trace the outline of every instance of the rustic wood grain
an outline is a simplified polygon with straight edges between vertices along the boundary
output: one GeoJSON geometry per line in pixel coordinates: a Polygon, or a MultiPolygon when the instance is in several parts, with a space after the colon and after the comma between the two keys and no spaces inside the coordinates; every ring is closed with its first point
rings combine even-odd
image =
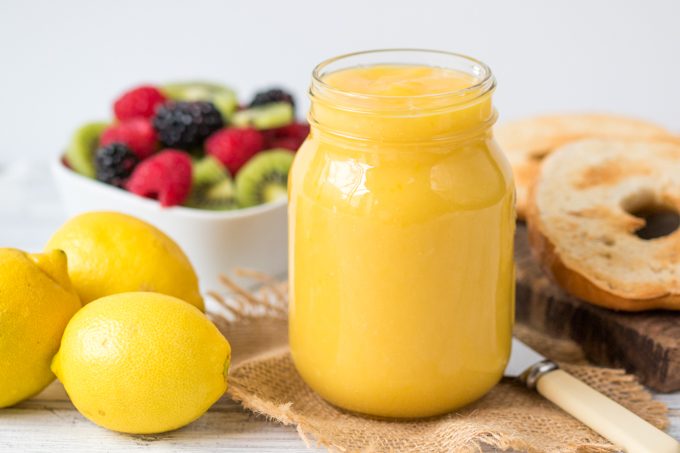
{"type": "Polygon", "coordinates": [[[517,321],[554,336],[573,339],[581,345],[587,358],[592,362],[603,366],[622,367],[634,374],[646,385],[658,391],[667,392],[680,390],[680,312],[658,311],[639,313],[616,312],[594,306],[571,297],[551,282],[531,255],[525,226],[519,224],[516,237],[517,297],[516,317],[517,321]]]}

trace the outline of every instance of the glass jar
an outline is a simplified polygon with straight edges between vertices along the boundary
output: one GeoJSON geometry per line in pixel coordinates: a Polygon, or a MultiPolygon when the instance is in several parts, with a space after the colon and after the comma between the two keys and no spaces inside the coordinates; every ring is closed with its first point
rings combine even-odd
{"type": "Polygon", "coordinates": [[[290,310],[289,333],[292,356],[302,379],[327,401],[348,410],[384,417],[423,417],[448,412],[478,399],[500,381],[509,356],[514,312],[513,236],[515,223],[514,191],[510,167],[493,139],[491,128],[497,117],[490,100],[496,83],[488,66],[474,59],[453,53],[422,50],[382,50],[346,55],[326,61],[315,68],[311,85],[310,135],[297,154],[289,181],[290,310]]]}

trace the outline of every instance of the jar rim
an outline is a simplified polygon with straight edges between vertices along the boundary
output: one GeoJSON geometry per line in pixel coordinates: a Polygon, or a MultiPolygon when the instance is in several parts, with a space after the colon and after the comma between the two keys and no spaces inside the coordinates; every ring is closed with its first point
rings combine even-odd
{"type": "MultiPolygon", "coordinates": [[[[465,103],[475,100],[467,96],[470,93],[477,92],[476,98],[487,94],[495,88],[496,83],[495,78],[489,66],[477,59],[461,53],[439,50],[420,48],[385,48],[379,49],[360,51],[343,54],[324,60],[315,67],[312,73],[312,91],[316,88],[342,96],[358,99],[371,99],[394,100],[403,99],[404,96],[361,93],[349,90],[340,89],[326,83],[322,78],[327,74],[335,71],[324,72],[335,63],[361,58],[366,56],[404,54],[410,53],[415,55],[448,58],[467,63],[478,70],[479,74],[469,74],[476,78],[477,82],[464,88],[447,91],[421,94],[409,96],[409,98],[420,99],[432,99],[461,97],[465,99],[465,103]]],[[[412,64],[405,61],[398,61],[384,64],[412,64]]],[[[360,65],[351,65],[344,68],[340,68],[335,70],[347,69],[360,65]]],[[[422,63],[429,66],[435,67],[438,65],[422,63]]]]}

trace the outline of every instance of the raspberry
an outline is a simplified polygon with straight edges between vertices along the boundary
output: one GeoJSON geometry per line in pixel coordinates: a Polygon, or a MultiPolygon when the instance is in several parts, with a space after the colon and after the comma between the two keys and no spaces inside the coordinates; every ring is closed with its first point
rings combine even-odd
{"type": "Polygon", "coordinates": [[[224,123],[221,114],[211,102],[195,101],[193,102],[168,102],[161,106],[156,113],[153,122],[154,126],[158,133],[160,140],[165,146],[189,150],[200,146],[208,136],[222,127],[224,123]]]}
{"type": "Polygon", "coordinates": [[[205,143],[205,147],[206,153],[215,157],[229,170],[232,175],[235,175],[238,171],[251,157],[264,148],[265,143],[264,136],[257,130],[253,128],[225,128],[215,133],[208,138],[205,143]]]}
{"type": "Polygon", "coordinates": [[[284,148],[293,151],[297,151],[308,135],[310,130],[309,124],[304,123],[294,123],[278,128],[269,130],[265,132],[267,144],[267,148],[284,148]]]}
{"type": "Polygon", "coordinates": [[[105,183],[119,187],[123,187],[125,183],[139,162],[138,156],[123,144],[117,143],[112,143],[97,149],[94,156],[95,174],[96,179],[105,183]]]}
{"type": "Polygon", "coordinates": [[[154,114],[157,106],[166,101],[166,97],[156,88],[152,86],[140,86],[125,93],[114,102],[114,111],[116,118],[122,121],[137,117],[146,118],[151,118],[154,114]]]}
{"type": "Polygon", "coordinates": [[[286,102],[290,103],[295,108],[295,102],[293,96],[285,91],[281,89],[277,88],[273,88],[268,90],[257,93],[249,105],[249,107],[254,107],[276,102],[286,102]]]}
{"type": "Polygon", "coordinates": [[[189,155],[183,151],[171,149],[166,149],[140,163],[132,174],[126,185],[127,190],[141,196],[151,198],[157,198],[163,207],[168,207],[178,205],[184,202],[190,193],[192,182],[192,164],[189,155]]]}
{"type": "Polygon", "coordinates": [[[283,138],[278,138],[271,141],[269,148],[273,149],[278,148],[286,149],[292,151],[297,151],[301,145],[304,140],[300,140],[296,138],[290,137],[281,137],[283,138]]]}
{"type": "Polygon", "coordinates": [[[310,130],[309,124],[305,123],[291,123],[291,124],[278,128],[277,131],[278,135],[284,137],[292,137],[299,138],[304,140],[309,134],[310,130]]]}
{"type": "Polygon", "coordinates": [[[157,135],[150,120],[142,118],[134,118],[123,122],[109,126],[102,134],[100,138],[100,145],[105,146],[114,143],[120,143],[128,146],[140,159],[144,159],[155,152],[157,148],[157,135]]]}

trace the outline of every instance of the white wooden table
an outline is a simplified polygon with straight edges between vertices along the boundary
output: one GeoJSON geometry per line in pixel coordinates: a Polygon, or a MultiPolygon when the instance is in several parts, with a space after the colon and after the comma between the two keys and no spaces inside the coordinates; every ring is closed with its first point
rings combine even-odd
{"type": "MultiPolygon", "coordinates": [[[[170,433],[154,436],[131,436],[119,434],[100,428],[89,422],[73,408],[59,383],[54,383],[41,394],[12,408],[0,410],[0,452],[108,452],[146,450],[150,451],[215,452],[281,452],[311,452],[299,438],[294,428],[281,426],[246,411],[225,397],[213,406],[207,414],[187,427],[170,433]]],[[[65,219],[46,164],[18,161],[10,164],[0,164],[0,247],[14,247],[29,251],[40,251],[49,236],[65,219]]],[[[670,406],[672,424],[670,432],[673,437],[680,438],[680,393],[656,396],[670,406]]]]}

